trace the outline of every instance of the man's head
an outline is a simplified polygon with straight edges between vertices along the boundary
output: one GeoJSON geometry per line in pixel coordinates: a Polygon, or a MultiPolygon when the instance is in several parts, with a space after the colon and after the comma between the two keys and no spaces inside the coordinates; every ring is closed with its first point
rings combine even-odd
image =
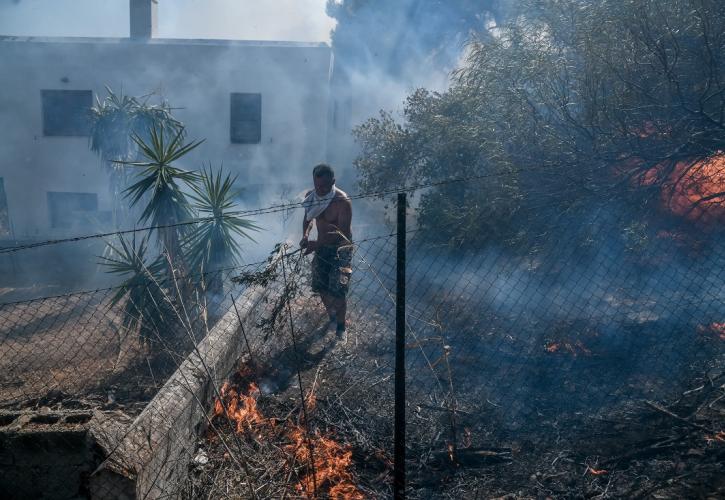
{"type": "Polygon", "coordinates": [[[330,192],[335,181],[334,171],[330,165],[326,164],[319,164],[313,168],[313,179],[315,191],[318,196],[322,196],[326,195],[330,192]]]}

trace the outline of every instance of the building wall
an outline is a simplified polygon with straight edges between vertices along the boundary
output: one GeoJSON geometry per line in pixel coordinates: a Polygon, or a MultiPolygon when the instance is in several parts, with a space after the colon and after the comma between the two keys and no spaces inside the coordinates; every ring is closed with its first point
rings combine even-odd
{"type": "MultiPolygon", "coordinates": [[[[90,152],[87,137],[48,137],[43,135],[41,89],[90,90],[101,99],[106,96],[105,86],[135,97],[153,92],[175,107],[174,115],[186,125],[189,139],[206,139],[202,145],[181,161],[181,166],[194,170],[210,162],[215,167],[221,164],[239,177],[239,186],[249,185],[255,193],[267,186],[272,195],[278,186],[297,186],[307,183],[311,166],[326,159],[326,148],[331,52],[327,44],[198,40],[153,40],[144,42],[125,39],[22,39],[6,37],[0,39],[0,141],[0,176],[3,180],[13,237],[18,240],[41,239],[79,233],[78,228],[51,228],[47,199],[47,191],[98,193],[99,211],[109,211],[111,206],[107,177],[97,156],[90,152]],[[260,144],[233,144],[230,140],[230,95],[234,92],[262,93],[262,130],[260,144]]],[[[82,233],[93,232],[93,228],[86,228],[82,233]]]]}

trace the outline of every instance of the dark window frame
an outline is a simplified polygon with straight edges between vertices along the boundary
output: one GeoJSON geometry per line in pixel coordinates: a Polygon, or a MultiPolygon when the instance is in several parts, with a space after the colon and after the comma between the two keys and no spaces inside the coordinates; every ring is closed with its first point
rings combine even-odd
{"type": "Polygon", "coordinates": [[[262,93],[230,93],[230,141],[234,144],[257,144],[261,143],[262,106],[262,93]]]}
{"type": "Polygon", "coordinates": [[[73,227],[76,222],[75,218],[81,213],[88,214],[98,214],[98,193],[48,191],[46,194],[47,199],[50,227],[63,229],[73,227]],[[62,211],[62,205],[66,205],[66,209],[62,211]]]}
{"type": "Polygon", "coordinates": [[[93,90],[41,89],[41,102],[43,135],[47,137],[81,137],[90,135],[90,110],[93,105],[93,90]]]}

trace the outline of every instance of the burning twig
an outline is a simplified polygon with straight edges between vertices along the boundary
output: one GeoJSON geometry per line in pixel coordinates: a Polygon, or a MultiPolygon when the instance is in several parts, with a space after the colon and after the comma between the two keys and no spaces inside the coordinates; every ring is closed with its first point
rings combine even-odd
{"type": "Polygon", "coordinates": [[[585,472],[585,474],[588,473],[595,476],[605,475],[609,473],[609,471],[605,469],[597,469],[587,465],[585,472]]]}
{"type": "Polygon", "coordinates": [[[235,433],[249,436],[257,442],[265,437],[270,439],[281,434],[290,442],[281,449],[289,455],[286,467],[289,468],[285,485],[289,483],[297,463],[306,469],[295,486],[295,490],[308,498],[317,498],[320,494],[332,498],[342,498],[348,500],[356,500],[364,498],[353,482],[352,468],[352,452],[349,446],[340,444],[328,436],[321,435],[319,431],[310,432],[302,425],[294,423],[288,418],[279,425],[277,419],[265,417],[258,409],[259,388],[252,381],[246,393],[227,381],[222,388],[223,400],[215,401],[212,419],[224,417],[235,424],[235,433]]]}
{"type": "Polygon", "coordinates": [[[720,431],[713,435],[707,435],[704,437],[708,445],[710,445],[716,442],[725,443],[725,431],[720,431]]]}

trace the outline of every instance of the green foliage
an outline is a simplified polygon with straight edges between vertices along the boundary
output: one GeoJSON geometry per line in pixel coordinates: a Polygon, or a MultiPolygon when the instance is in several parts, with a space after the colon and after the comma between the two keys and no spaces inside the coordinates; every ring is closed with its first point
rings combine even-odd
{"type": "Polygon", "coordinates": [[[167,326],[158,328],[168,322],[170,309],[162,290],[164,263],[158,258],[149,263],[148,254],[148,239],[144,238],[137,244],[135,238],[129,243],[121,235],[118,245],[108,243],[108,253],[101,258],[101,263],[109,273],[121,276],[125,278],[112,297],[110,303],[111,308],[123,303],[122,315],[123,314],[122,324],[127,331],[133,331],[138,327],[142,342],[148,344],[168,330],[167,326]]]}
{"type": "MultiPolygon", "coordinates": [[[[225,264],[238,261],[242,248],[236,237],[249,238],[249,232],[259,229],[251,221],[242,218],[234,208],[235,193],[232,186],[237,178],[210,169],[200,174],[177,167],[175,163],[200,145],[203,141],[184,142],[184,127],[176,121],[167,129],[163,121],[155,121],[151,115],[145,115],[149,120],[142,122],[150,126],[145,136],[135,132],[131,134],[131,140],[142,157],[137,161],[113,160],[117,164],[137,169],[134,181],[123,191],[131,206],[142,206],[139,222],[152,225],[157,234],[162,253],[149,265],[145,262],[148,251],[148,237],[138,244],[121,239],[119,246],[108,245],[108,254],[100,262],[112,273],[127,277],[112,299],[112,306],[123,301],[129,329],[140,325],[141,340],[148,343],[152,333],[169,335],[173,322],[181,322],[189,328],[208,327],[208,313],[207,294],[221,295],[223,284],[215,274],[205,278],[205,273],[215,271],[225,264]],[[183,322],[174,305],[179,303],[184,305],[183,322]]],[[[119,99],[118,106],[133,107],[132,99],[119,99]]],[[[117,132],[121,134],[127,129],[119,128],[117,132]]]]}
{"type": "MultiPolygon", "coordinates": [[[[101,101],[97,96],[95,105],[91,109],[91,119],[90,150],[109,161],[116,160],[125,161],[133,158],[137,152],[137,148],[132,138],[133,133],[145,138],[151,128],[158,127],[176,131],[183,129],[182,124],[172,116],[170,107],[165,103],[154,105],[132,96],[125,95],[122,91],[118,94],[114,93],[110,88],[106,87],[108,95],[101,101]]],[[[113,168],[123,168],[123,163],[112,163],[113,168]]]]}
{"type": "Polygon", "coordinates": [[[140,149],[133,139],[134,135],[148,140],[149,131],[155,128],[165,129],[173,134],[183,130],[183,125],[171,115],[171,108],[165,103],[155,105],[149,103],[147,99],[141,99],[121,93],[117,94],[106,86],[108,96],[101,101],[97,96],[95,105],[91,109],[91,128],[89,140],[90,149],[102,158],[109,174],[110,188],[113,199],[113,207],[114,221],[117,226],[123,225],[128,217],[127,208],[121,202],[121,194],[128,185],[129,177],[125,162],[135,159],[140,149]]]}
{"type": "Polygon", "coordinates": [[[633,0],[523,0],[519,15],[496,30],[495,35],[469,41],[465,63],[455,74],[450,89],[440,94],[419,90],[409,97],[400,123],[387,114],[371,119],[353,131],[363,149],[356,163],[364,189],[376,190],[401,185],[434,182],[441,179],[481,177],[469,182],[432,188],[418,200],[419,223],[431,240],[452,245],[482,246],[487,241],[511,242],[536,233],[564,213],[585,212],[610,199],[620,209],[645,206],[647,196],[658,195],[659,190],[639,188],[637,179],[657,165],[660,183],[669,176],[679,161],[705,158],[725,149],[725,77],[719,65],[725,49],[725,18],[720,13],[720,3],[713,0],[674,0],[667,2],[633,0]]]}
{"type": "Polygon", "coordinates": [[[172,163],[199,146],[204,141],[199,141],[183,144],[183,129],[178,131],[171,138],[167,137],[163,128],[154,126],[150,131],[150,140],[148,144],[139,136],[134,134],[132,137],[147,161],[129,162],[123,164],[139,167],[141,171],[138,175],[138,180],[126,189],[125,193],[133,206],[143,199],[145,195],[150,195],[139,221],[146,222],[150,221],[152,225],[165,225],[188,221],[192,218],[190,205],[179,183],[193,184],[198,178],[198,174],[175,167],[172,163]]]}
{"type": "Polygon", "coordinates": [[[210,167],[201,173],[199,182],[191,185],[193,192],[190,196],[193,202],[193,206],[200,219],[206,219],[193,227],[184,243],[187,259],[191,268],[205,270],[215,270],[225,265],[237,263],[241,255],[241,246],[236,237],[240,237],[252,240],[250,232],[260,229],[251,221],[241,217],[239,211],[234,210],[237,192],[233,189],[236,178],[228,174],[224,176],[221,168],[215,173],[210,167]]]}

